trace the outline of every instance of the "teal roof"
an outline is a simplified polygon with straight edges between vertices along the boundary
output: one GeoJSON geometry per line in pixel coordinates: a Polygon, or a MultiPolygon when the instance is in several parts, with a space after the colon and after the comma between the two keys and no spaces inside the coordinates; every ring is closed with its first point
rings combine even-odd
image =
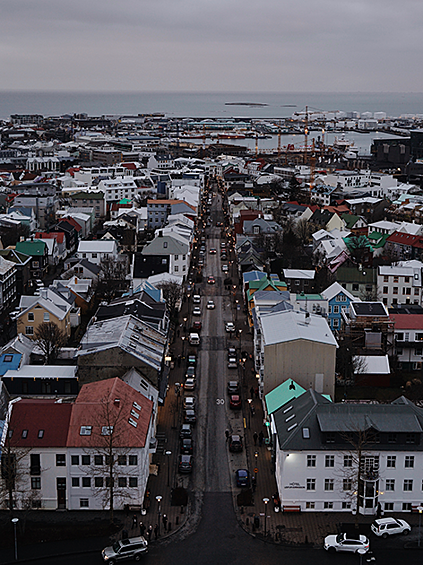
{"type": "Polygon", "coordinates": [[[39,239],[32,241],[24,241],[16,243],[16,251],[23,253],[30,256],[43,256],[45,252],[46,243],[39,239]]]}
{"type": "Polygon", "coordinates": [[[265,396],[266,407],[269,415],[273,413],[277,410],[282,406],[294,398],[301,396],[306,390],[292,380],[287,380],[273,390],[265,396]]]}
{"type": "Polygon", "coordinates": [[[320,294],[302,294],[302,293],[296,295],[296,299],[297,301],[302,300],[324,300],[324,297],[320,294]]]}

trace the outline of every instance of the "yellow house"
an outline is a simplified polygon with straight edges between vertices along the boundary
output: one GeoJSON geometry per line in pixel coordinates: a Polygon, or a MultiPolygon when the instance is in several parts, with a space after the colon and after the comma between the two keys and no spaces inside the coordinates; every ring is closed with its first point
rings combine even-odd
{"type": "Polygon", "coordinates": [[[40,296],[22,296],[19,305],[20,312],[17,318],[17,332],[23,334],[29,338],[33,337],[38,326],[45,322],[54,322],[69,338],[71,334],[71,316],[72,304],[69,303],[61,296],[49,289],[41,289],[40,296]]]}

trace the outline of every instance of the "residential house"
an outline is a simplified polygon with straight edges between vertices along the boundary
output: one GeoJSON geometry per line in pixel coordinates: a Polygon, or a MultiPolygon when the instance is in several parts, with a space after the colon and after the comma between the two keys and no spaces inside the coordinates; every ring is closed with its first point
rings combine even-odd
{"type": "Polygon", "coordinates": [[[79,242],[76,256],[81,260],[85,259],[99,266],[104,259],[117,260],[118,254],[118,245],[116,241],[112,239],[113,240],[84,240],[79,242]]]}
{"type": "Polygon", "coordinates": [[[302,292],[306,293],[311,292],[314,288],[315,270],[293,269],[283,269],[284,278],[288,286],[289,291],[298,293],[302,292]]]}
{"type": "Polygon", "coordinates": [[[72,222],[70,218],[65,220],[61,220],[52,228],[51,232],[63,232],[65,236],[67,254],[72,255],[76,250],[79,237],[79,232],[81,231],[81,227],[74,222],[72,222]]]}
{"type": "Polygon", "coordinates": [[[356,354],[370,354],[386,353],[392,350],[394,336],[393,325],[386,307],[382,302],[368,301],[358,302],[350,302],[350,307],[348,312],[345,310],[341,311],[342,319],[342,325],[341,330],[344,338],[349,340],[353,343],[356,354]]]}
{"type": "Polygon", "coordinates": [[[94,208],[94,214],[96,223],[97,222],[106,215],[106,211],[104,193],[101,191],[94,191],[96,192],[88,191],[82,191],[70,195],[68,200],[70,208],[94,208]]]}
{"type": "Polygon", "coordinates": [[[31,279],[42,279],[47,274],[48,268],[48,248],[46,242],[36,239],[17,242],[16,247],[15,245],[16,252],[24,254],[31,257],[30,266],[30,275],[31,279]]]}
{"type": "Polygon", "coordinates": [[[6,259],[0,255],[0,312],[6,312],[15,302],[17,298],[17,271],[15,263],[6,259]]]}
{"type": "Polygon", "coordinates": [[[185,278],[189,269],[190,251],[190,247],[185,238],[179,236],[175,233],[169,234],[164,234],[162,230],[159,230],[157,235],[154,240],[146,245],[145,246],[142,251],[142,255],[147,256],[152,256],[161,257],[163,259],[168,258],[169,264],[169,274],[185,278]]]}
{"type": "Polygon", "coordinates": [[[340,329],[342,320],[342,311],[349,312],[350,303],[357,301],[357,298],[350,293],[337,282],[335,282],[322,292],[322,296],[328,301],[328,312],[327,319],[331,330],[336,330],[340,329]]]}
{"type": "MultiPolygon", "coordinates": [[[[1,379],[5,385],[10,395],[14,397],[19,396],[77,396],[79,389],[76,366],[50,365],[32,365],[26,364],[16,368],[11,368],[5,372],[1,379]]],[[[3,358],[11,357],[13,355],[7,354],[3,354],[3,358]]]]}
{"type": "Polygon", "coordinates": [[[79,259],[74,256],[65,261],[64,267],[65,269],[61,276],[63,279],[67,279],[71,277],[76,276],[83,279],[91,279],[94,283],[98,282],[101,270],[100,266],[90,262],[88,259],[79,259]]]}
{"type": "Polygon", "coordinates": [[[36,232],[35,237],[37,239],[41,239],[45,241],[52,239],[56,240],[57,250],[57,258],[59,262],[64,260],[67,254],[66,245],[65,234],[62,232],[51,232],[47,233],[43,232],[36,232]]]}
{"type": "Polygon", "coordinates": [[[374,298],[377,296],[377,268],[359,268],[355,266],[340,266],[336,271],[336,278],[340,285],[354,296],[361,299],[374,298]]]}
{"type": "Polygon", "coordinates": [[[377,279],[378,289],[378,293],[382,298],[384,304],[389,307],[399,304],[413,304],[422,305],[422,276],[423,264],[419,261],[410,261],[411,265],[401,264],[393,266],[379,266],[377,279]]]}
{"type": "Polygon", "coordinates": [[[397,309],[394,313],[390,314],[391,320],[394,325],[394,343],[395,347],[393,353],[396,357],[400,368],[406,371],[421,371],[423,359],[423,315],[421,312],[416,314],[412,313],[398,313],[397,309]]]}

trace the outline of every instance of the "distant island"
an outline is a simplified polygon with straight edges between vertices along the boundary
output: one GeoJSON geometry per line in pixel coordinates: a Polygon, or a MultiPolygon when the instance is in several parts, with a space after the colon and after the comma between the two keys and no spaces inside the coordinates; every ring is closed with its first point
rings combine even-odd
{"type": "Polygon", "coordinates": [[[284,104],[280,107],[297,107],[297,105],[293,104],[284,104]]]}
{"type": "Polygon", "coordinates": [[[239,106],[258,107],[264,107],[269,105],[265,103],[243,102],[228,102],[224,104],[226,105],[235,106],[239,106]]]}

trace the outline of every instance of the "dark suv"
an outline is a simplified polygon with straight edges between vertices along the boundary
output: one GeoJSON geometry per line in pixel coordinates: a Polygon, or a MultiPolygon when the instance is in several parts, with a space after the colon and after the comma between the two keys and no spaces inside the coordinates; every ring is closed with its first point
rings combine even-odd
{"type": "Polygon", "coordinates": [[[238,394],[239,394],[240,390],[239,381],[229,381],[227,385],[227,391],[229,395],[238,394]]]}
{"type": "Polygon", "coordinates": [[[243,448],[243,445],[241,436],[237,435],[231,435],[228,440],[229,446],[229,451],[234,452],[242,452],[243,448]]]}

